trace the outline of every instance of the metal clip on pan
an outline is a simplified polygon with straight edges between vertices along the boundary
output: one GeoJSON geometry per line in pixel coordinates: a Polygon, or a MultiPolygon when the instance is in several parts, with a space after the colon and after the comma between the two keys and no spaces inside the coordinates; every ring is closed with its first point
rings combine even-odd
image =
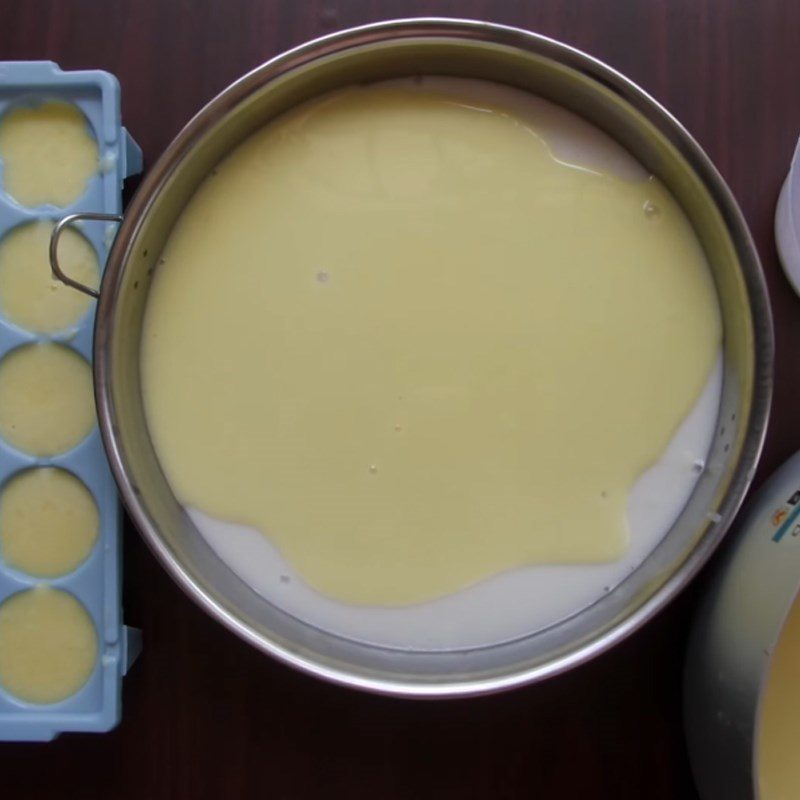
{"type": "Polygon", "coordinates": [[[68,276],[62,269],[58,260],[58,245],[60,237],[65,228],[74,223],[83,220],[112,222],[121,223],[123,219],[121,215],[92,212],[78,212],[63,217],[55,226],[51,235],[49,253],[50,266],[54,276],[63,283],[95,299],[99,299],[99,291],[88,286],[68,276]]]}

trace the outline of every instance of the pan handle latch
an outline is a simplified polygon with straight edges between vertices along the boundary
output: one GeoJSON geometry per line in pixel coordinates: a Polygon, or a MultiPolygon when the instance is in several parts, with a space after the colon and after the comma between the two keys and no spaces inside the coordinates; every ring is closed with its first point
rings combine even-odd
{"type": "Polygon", "coordinates": [[[78,221],[86,220],[121,223],[123,219],[121,215],[92,212],[78,212],[66,216],[59,220],[52,232],[50,240],[49,255],[50,264],[53,276],[66,285],[96,299],[100,296],[99,291],[76,280],[64,273],[58,261],[58,245],[61,234],[66,227],[78,221]]]}

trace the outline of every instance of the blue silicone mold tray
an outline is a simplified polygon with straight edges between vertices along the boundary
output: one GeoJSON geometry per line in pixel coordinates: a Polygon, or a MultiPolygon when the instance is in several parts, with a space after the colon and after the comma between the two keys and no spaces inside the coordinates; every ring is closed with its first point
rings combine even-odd
{"type": "MultiPolygon", "coordinates": [[[[0,488],[23,469],[38,466],[56,466],[72,472],[92,492],[99,512],[100,532],[91,555],[73,573],[54,579],[41,579],[15,571],[5,564],[0,551],[0,603],[17,592],[43,583],[67,591],[80,601],[92,619],[97,633],[98,659],[87,683],[71,697],[53,705],[34,705],[17,699],[0,686],[0,740],[48,740],[65,731],[108,731],[120,720],[122,677],[140,649],[140,633],[122,625],[121,590],[121,551],[120,506],[96,425],[87,438],[65,454],[45,459],[28,456],[0,440],[0,488]]],[[[141,151],[121,124],[120,87],[114,75],[101,71],[64,72],[53,62],[0,62],[0,119],[10,109],[22,106],[35,106],[51,99],[74,104],[83,112],[99,149],[99,171],[91,180],[84,195],[66,209],[45,205],[34,209],[21,207],[4,191],[2,160],[0,164],[0,238],[17,225],[40,220],[55,220],[79,210],[120,214],[123,179],[142,170],[141,151]]],[[[0,359],[17,346],[40,341],[53,341],[73,349],[90,362],[95,304],[91,303],[88,313],[74,327],[47,337],[30,333],[0,317],[0,359]]],[[[88,223],[77,228],[95,249],[101,269],[116,231],[113,224],[88,223]]]]}

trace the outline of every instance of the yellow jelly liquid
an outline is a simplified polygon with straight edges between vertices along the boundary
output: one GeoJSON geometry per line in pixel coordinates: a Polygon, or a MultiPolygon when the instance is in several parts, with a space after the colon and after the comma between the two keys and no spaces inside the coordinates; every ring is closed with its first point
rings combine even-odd
{"type": "Polygon", "coordinates": [[[94,425],[95,413],[91,370],[86,361],[74,351],[56,344],[44,343],[23,346],[11,351],[0,363],[0,435],[13,446],[34,456],[52,456],[69,450],[86,437],[94,425]]]}
{"type": "Polygon", "coordinates": [[[44,577],[53,577],[71,572],[85,560],[93,548],[99,532],[99,519],[96,505],[91,494],[82,482],[64,470],[51,468],[40,468],[25,471],[13,478],[5,487],[0,495],[0,555],[9,566],[32,575],[44,577]]]}
{"type": "Polygon", "coordinates": [[[800,795],[800,760],[797,756],[797,741],[800,734],[800,602],[796,602],[784,627],[774,655],[761,714],[761,730],[758,748],[759,757],[758,770],[761,795],[761,800],[796,800],[800,795]]]}
{"type": "Polygon", "coordinates": [[[88,128],[87,120],[75,106],[61,102],[48,102],[33,108],[16,108],[4,115],[0,122],[0,158],[2,162],[2,188],[23,206],[34,207],[48,203],[61,207],[68,206],[85,193],[88,181],[98,170],[98,147],[88,128]]]}
{"type": "Polygon", "coordinates": [[[42,704],[58,702],[74,694],[89,679],[96,661],[98,647],[96,633],[91,619],[80,602],[65,591],[40,586],[13,595],[0,605],[0,683],[8,692],[25,701],[42,704]]]}
{"type": "MultiPolygon", "coordinates": [[[[49,245],[53,224],[49,222],[38,222],[14,228],[0,242],[0,310],[11,322],[36,333],[50,333],[62,330],[76,324],[88,309],[90,300],[87,296],[65,285],[53,276],[49,260],[49,245]]],[[[96,253],[88,241],[69,227],[62,234],[59,245],[59,259],[65,271],[70,277],[96,288],[99,282],[99,269],[96,253]]]]}
{"type": "Polygon", "coordinates": [[[721,327],[714,287],[699,243],[676,201],[657,180],[629,180],[560,161],[537,131],[503,106],[463,104],[439,92],[377,85],[339,91],[285,114],[240,145],[199,188],[173,230],[152,284],[144,323],[141,366],[147,419],[165,474],[181,502],[212,517],[248,525],[268,536],[308,585],[340,601],[372,605],[406,605],[440,597],[519,565],[606,562],[621,557],[629,542],[625,503],[634,480],[659,457],[706,384],[720,344],[721,327]]]}

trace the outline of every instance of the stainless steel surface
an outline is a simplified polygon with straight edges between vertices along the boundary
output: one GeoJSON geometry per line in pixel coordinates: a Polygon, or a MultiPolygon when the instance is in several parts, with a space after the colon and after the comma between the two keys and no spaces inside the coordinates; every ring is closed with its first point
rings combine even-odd
{"type": "Polygon", "coordinates": [[[774,650],[784,621],[800,587],[800,536],[792,534],[800,518],[792,515],[800,506],[788,502],[800,489],[800,452],[778,470],[750,505],[718,566],[699,609],[690,640],[685,670],[685,710],[686,732],[694,772],[703,800],[752,800],[758,796],[757,773],[761,702],[774,650]],[[783,510],[787,516],[782,521],[774,515],[783,510]]]}
{"type": "Polygon", "coordinates": [[[83,220],[112,222],[121,223],[123,217],[119,215],[93,212],[78,212],[66,216],[59,220],[52,231],[49,248],[49,258],[51,269],[55,277],[65,284],[87,295],[96,299],[100,296],[98,291],[72,278],[64,273],[58,260],[58,244],[62,233],[66,227],[83,220]]]}
{"type": "Polygon", "coordinates": [[[735,513],[752,476],[763,439],[771,393],[772,336],[769,304],[755,250],[738,208],[716,170],[688,133],[660,106],[626,78],[596,60],[558,42],[517,29],[470,21],[424,19],[393,21],[345,31],[305,44],[263,65],[229,87],[189,122],[148,174],[129,207],[108,261],[97,314],[94,363],[101,428],[112,467],[130,514],[150,547],[185,591],[208,612],[254,646],[298,668],[332,681],[377,692],[418,697],[439,697],[485,693],[545,678],[584,662],[615,644],[646,621],[687,583],[713,551],[735,513]],[[591,607],[547,629],[491,647],[441,652],[381,648],[328,633],[293,619],[255,594],[212,553],[174,498],[163,476],[147,432],[139,383],[139,334],[150,281],[172,226],[193,191],[220,159],[254,130],[293,105],[341,85],[415,74],[434,74],[484,78],[529,90],[574,110],[615,137],[669,186],[689,215],[708,255],[718,290],[725,332],[722,422],[694,494],[669,534],[633,574],[591,607]]]}

